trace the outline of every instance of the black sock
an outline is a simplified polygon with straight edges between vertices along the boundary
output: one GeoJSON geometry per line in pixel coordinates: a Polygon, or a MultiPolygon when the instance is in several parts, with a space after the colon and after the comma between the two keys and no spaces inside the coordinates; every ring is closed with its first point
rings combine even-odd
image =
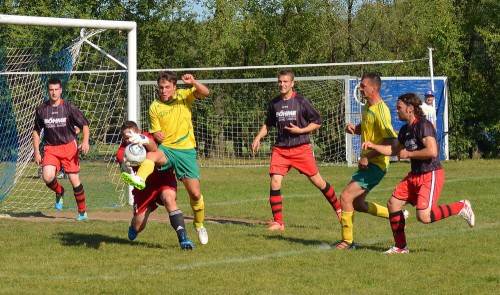
{"type": "Polygon", "coordinates": [[[173,211],[169,213],[169,217],[172,228],[175,230],[178,237],[179,243],[187,238],[187,235],[185,229],[185,224],[183,215],[182,211],[179,209],[173,211]]]}

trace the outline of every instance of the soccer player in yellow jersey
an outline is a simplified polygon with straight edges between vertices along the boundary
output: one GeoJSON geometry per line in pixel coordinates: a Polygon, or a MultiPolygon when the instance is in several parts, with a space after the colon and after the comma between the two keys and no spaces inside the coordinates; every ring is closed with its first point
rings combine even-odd
{"type": "MultiPolygon", "coordinates": [[[[188,89],[177,89],[177,75],[170,71],[164,71],[159,74],[157,82],[160,98],[152,103],[149,110],[150,122],[150,128],[149,133],[153,134],[155,141],[159,142],[158,150],[147,154],[147,158],[140,166],[136,175],[122,173],[122,177],[125,182],[139,189],[144,189],[146,179],[154,170],[156,165],[161,170],[174,167],[178,180],[182,181],[190,197],[190,203],[194,216],[194,224],[201,244],[208,244],[208,234],[203,225],[205,207],[200,185],[198,168],[195,148],[196,144],[193,127],[191,106],[196,100],[210,95],[207,87],[198,81],[190,74],[186,74],[181,77],[182,81],[192,87],[188,89]]],[[[129,135],[129,142],[141,144],[146,143],[149,139],[138,134],[130,134],[129,135]]]]}
{"type": "MultiPolygon", "coordinates": [[[[389,218],[389,213],[387,207],[371,202],[366,202],[366,197],[370,190],[380,182],[386,173],[389,165],[389,157],[382,155],[376,151],[362,150],[362,154],[358,164],[358,170],[354,173],[350,182],[344,189],[341,194],[341,207],[342,211],[341,218],[342,240],[335,244],[335,248],[341,250],[347,250],[356,248],[353,242],[353,234],[354,210],[360,212],[365,212],[378,217],[389,218]]],[[[365,73],[362,77],[359,89],[366,102],[363,109],[361,123],[356,126],[352,124],[347,124],[345,131],[351,134],[361,135],[361,142],[369,141],[376,142],[380,145],[389,145],[393,143],[397,137],[393,129],[391,122],[391,117],[389,109],[380,96],[379,92],[381,85],[381,81],[380,76],[374,73],[365,73]]]]}

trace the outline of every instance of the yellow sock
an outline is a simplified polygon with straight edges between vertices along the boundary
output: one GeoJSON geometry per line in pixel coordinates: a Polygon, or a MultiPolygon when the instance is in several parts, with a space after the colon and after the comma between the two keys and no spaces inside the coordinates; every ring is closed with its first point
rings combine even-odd
{"type": "Polygon", "coordinates": [[[352,243],[353,241],[353,232],[354,212],[352,211],[350,212],[342,211],[341,223],[342,233],[342,240],[347,241],[345,242],[352,243]]]}
{"type": "Polygon", "coordinates": [[[374,216],[381,217],[389,219],[389,212],[387,207],[371,202],[367,202],[368,204],[369,210],[368,208],[368,213],[374,216]]]}
{"type": "Polygon", "coordinates": [[[153,161],[149,159],[145,159],[140,166],[138,170],[136,175],[140,176],[145,182],[146,180],[149,175],[153,173],[155,165],[153,161]]]}
{"type": "Polygon", "coordinates": [[[199,200],[197,201],[190,199],[190,204],[193,211],[194,219],[194,226],[198,228],[203,226],[203,220],[204,222],[205,213],[204,215],[205,209],[203,195],[201,195],[199,200]]]}

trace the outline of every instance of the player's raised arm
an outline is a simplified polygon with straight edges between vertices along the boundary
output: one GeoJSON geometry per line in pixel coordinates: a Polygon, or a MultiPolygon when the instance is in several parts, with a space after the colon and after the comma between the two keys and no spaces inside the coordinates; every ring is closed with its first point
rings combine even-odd
{"type": "Polygon", "coordinates": [[[322,126],[321,125],[314,123],[309,123],[307,127],[301,128],[297,126],[292,123],[290,123],[290,126],[285,126],[284,129],[291,133],[296,134],[303,134],[310,133],[320,128],[322,126]]]}
{"type": "Polygon", "coordinates": [[[208,88],[203,84],[199,82],[190,74],[186,74],[182,76],[182,78],[183,82],[187,85],[193,86],[196,90],[195,89],[194,95],[198,98],[203,98],[209,95],[210,93],[208,88]]]}

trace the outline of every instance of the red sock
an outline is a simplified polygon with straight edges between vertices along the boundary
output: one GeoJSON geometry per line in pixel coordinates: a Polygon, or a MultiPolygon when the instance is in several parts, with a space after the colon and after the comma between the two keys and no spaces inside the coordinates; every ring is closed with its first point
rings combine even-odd
{"type": "Polygon", "coordinates": [[[73,188],[74,194],[78,209],[78,212],[87,211],[85,198],[84,189],[82,184],[81,184],[77,187],[75,187],[73,188]]]}
{"type": "Polygon", "coordinates": [[[62,194],[64,191],[63,187],[59,184],[56,178],[55,178],[49,183],[45,185],[50,188],[52,190],[58,194],[62,194]]]}
{"type": "Polygon", "coordinates": [[[431,223],[434,222],[438,221],[457,214],[461,211],[464,206],[464,203],[460,202],[456,202],[456,203],[445,205],[435,206],[431,208],[431,223]]]}
{"type": "Polygon", "coordinates": [[[280,224],[281,226],[283,223],[282,202],[282,196],[280,190],[271,190],[270,193],[270,203],[274,220],[276,222],[280,224]]]}
{"type": "Polygon", "coordinates": [[[389,214],[389,219],[395,243],[395,246],[401,249],[405,247],[407,245],[406,241],[405,228],[405,220],[404,215],[402,210],[392,213],[389,214]]]}
{"type": "Polygon", "coordinates": [[[327,182],[326,183],[326,187],[322,190],[321,190],[323,194],[334,210],[335,212],[339,212],[341,210],[341,206],[339,201],[338,200],[335,192],[333,187],[327,182]]]}

